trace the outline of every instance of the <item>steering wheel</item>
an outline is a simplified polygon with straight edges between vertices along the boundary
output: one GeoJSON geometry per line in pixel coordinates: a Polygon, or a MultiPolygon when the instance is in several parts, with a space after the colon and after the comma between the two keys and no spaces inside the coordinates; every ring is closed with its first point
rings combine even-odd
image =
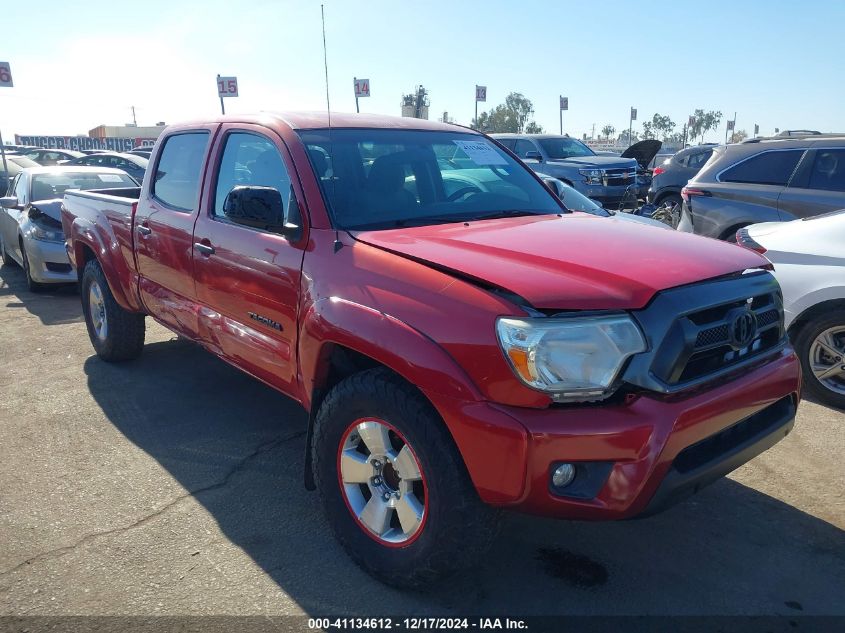
{"type": "Polygon", "coordinates": [[[454,202],[458,200],[467,195],[472,194],[481,193],[481,190],[474,186],[466,186],[460,188],[451,194],[447,197],[447,201],[454,202]]]}

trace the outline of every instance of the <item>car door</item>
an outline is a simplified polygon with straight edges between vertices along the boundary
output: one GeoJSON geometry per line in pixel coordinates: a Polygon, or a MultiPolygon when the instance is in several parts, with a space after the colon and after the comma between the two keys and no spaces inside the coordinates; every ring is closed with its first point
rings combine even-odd
{"type": "Polygon", "coordinates": [[[197,309],[193,273],[193,227],[199,208],[203,171],[212,133],[216,126],[210,125],[187,131],[181,131],[168,136],[158,156],[148,195],[142,195],[137,205],[134,240],[139,277],[139,295],[148,311],[167,326],[191,338],[196,338],[198,326],[197,309]]]}
{"type": "Polygon", "coordinates": [[[4,208],[0,217],[0,229],[3,233],[3,242],[6,249],[17,262],[22,263],[22,255],[19,237],[19,228],[21,220],[30,199],[29,192],[29,182],[30,178],[28,173],[20,173],[15,178],[9,190],[10,195],[15,195],[18,199],[17,208],[8,209],[4,208]]]}
{"type": "Polygon", "coordinates": [[[301,226],[302,196],[289,154],[281,139],[274,133],[260,126],[228,125],[223,128],[215,145],[207,187],[206,204],[197,220],[194,232],[194,266],[198,301],[203,305],[200,315],[200,338],[212,350],[264,381],[290,394],[295,393],[296,375],[297,313],[302,262],[307,231],[303,230],[303,237],[292,243],[280,234],[234,223],[222,211],[227,194],[236,186],[256,186],[273,187],[281,192],[285,210],[301,226]]]}
{"type": "Polygon", "coordinates": [[[815,147],[808,152],[795,175],[778,200],[779,209],[784,219],[809,217],[845,208],[845,147],[815,147]]]}

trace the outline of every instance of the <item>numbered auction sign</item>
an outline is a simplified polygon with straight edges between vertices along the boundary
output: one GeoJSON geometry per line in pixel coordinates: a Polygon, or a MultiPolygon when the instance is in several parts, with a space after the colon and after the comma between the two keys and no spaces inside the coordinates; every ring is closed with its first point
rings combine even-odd
{"type": "Polygon", "coordinates": [[[13,83],[12,76],[10,68],[10,64],[7,62],[0,62],[0,87],[13,87],[13,83]]]}
{"type": "Polygon", "coordinates": [[[217,77],[218,97],[238,97],[238,88],[237,77],[217,77]]]}

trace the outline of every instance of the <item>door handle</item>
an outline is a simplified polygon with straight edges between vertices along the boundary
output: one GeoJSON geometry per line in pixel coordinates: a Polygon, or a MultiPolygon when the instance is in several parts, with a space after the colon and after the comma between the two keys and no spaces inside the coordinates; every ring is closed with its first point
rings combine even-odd
{"type": "Polygon", "coordinates": [[[145,235],[149,235],[153,232],[152,231],[148,226],[142,225],[138,225],[137,227],[137,231],[141,234],[147,236],[145,235]]]}
{"type": "Polygon", "coordinates": [[[194,243],[194,248],[202,254],[206,256],[209,256],[215,253],[215,248],[209,244],[205,244],[201,242],[196,242],[198,243],[194,243]]]}

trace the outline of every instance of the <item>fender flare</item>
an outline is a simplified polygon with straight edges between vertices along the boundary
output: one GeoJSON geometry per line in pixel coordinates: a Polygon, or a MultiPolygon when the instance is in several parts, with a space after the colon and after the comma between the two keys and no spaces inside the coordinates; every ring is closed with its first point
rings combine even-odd
{"type": "Polygon", "coordinates": [[[441,346],[418,330],[398,318],[361,304],[335,297],[321,299],[311,304],[301,317],[298,347],[302,401],[307,410],[311,408],[315,389],[319,389],[324,378],[326,354],[332,344],[341,345],[369,357],[394,371],[408,381],[428,391],[461,400],[478,401],[483,400],[483,396],[462,368],[441,346]]]}
{"type": "MultiPolygon", "coordinates": [[[[440,346],[421,332],[397,318],[367,306],[336,297],[318,299],[302,314],[298,344],[301,402],[309,414],[306,434],[304,478],[306,490],[315,490],[311,454],[313,427],[320,401],[325,392],[323,386],[328,373],[328,357],[333,345],[341,345],[370,358],[394,371],[408,382],[418,387],[436,410],[439,410],[428,394],[443,395],[446,399],[475,402],[483,400],[481,393],[454,359],[440,346]]],[[[463,455],[454,430],[446,421],[447,429],[463,455]]]]}
{"type": "Polygon", "coordinates": [[[119,305],[126,310],[133,312],[141,312],[141,307],[135,299],[127,294],[123,286],[119,283],[120,279],[132,279],[136,276],[125,263],[119,245],[115,239],[109,240],[108,247],[99,227],[91,221],[77,217],[72,221],[69,253],[73,258],[75,268],[79,271],[80,277],[85,263],[84,247],[88,247],[94,254],[103,271],[112,294],[119,305]]]}

